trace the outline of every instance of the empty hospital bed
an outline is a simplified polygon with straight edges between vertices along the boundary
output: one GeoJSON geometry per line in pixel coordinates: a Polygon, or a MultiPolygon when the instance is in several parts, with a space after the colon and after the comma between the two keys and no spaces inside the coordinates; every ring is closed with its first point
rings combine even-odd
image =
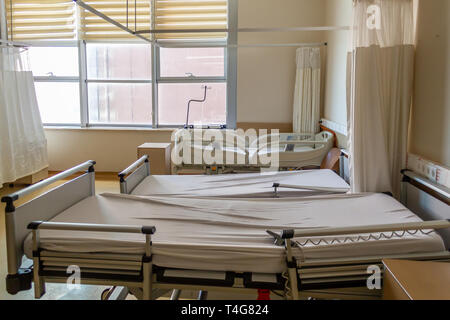
{"type": "Polygon", "coordinates": [[[276,172],[265,174],[257,173],[219,175],[151,175],[151,165],[147,156],[143,156],[119,174],[121,193],[128,194],[150,196],[155,195],[185,197],[231,197],[250,198],[273,197],[302,196],[330,193],[347,193],[350,189],[349,185],[332,170],[314,170],[296,171],[276,172]]]}
{"type": "Polygon", "coordinates": [[[316,134],[294,133],[267,134],[259,136],[253,136],[246,137],[244,133],[232,130],[209,130],[207,135],[203,135],[201,129],[197,135],[196,130],[187,130],[183,129],[174,133],[174,149],[176,155],[180,157],[179,161],[175,163],[174,169],[175,173],[186,172],[193,170],[199,170],[209,174],[216,173],[258,172],[262,168],[275,167],[280,170],[297,170],[305,167],[320,166],[323,160],[334,144],[334,137],[332,133],[325,131],[316,134]],[[214,154],[213,163],[205,161],[204,154],[214,154]]]}
{"type": "Polygon", "coordinates": [[[423,260],[450,260],[450,255],[441,238],[434,230],[450,227],[449,221],[423,222],[394,199],[384,194],[367,194],[359,195],[333,194],[299,197],[246,199],[232,198],[225,201],[221,198],[147,196],[116,194],[95,195],[93,162],[88,162],[38,184],[3,198],[6,203],[6,216],[8,263],[7,290],[11,293],[29,289],[34,281],[35,296],[39,299],[45,292],[45,282],[67,282],[67,266],[80,266],[80,283],[87,284],[127,287],[138,298],[153,299],[173,289],[183,289],[236,292],[253,292],[257,289],[270,289],[289,298],[296,299],[306,297],[377,298],[380,294],[379,290],[368,290],[366,284],[368,266],[380,266],[381,259],[389,257],[423,260]],[[86,168],[86,173],[16,208],[13,203],[24,195],[86,168]],[[24,254],[33,259],[33,269],[21,269],[21,261],[24,254]]]}

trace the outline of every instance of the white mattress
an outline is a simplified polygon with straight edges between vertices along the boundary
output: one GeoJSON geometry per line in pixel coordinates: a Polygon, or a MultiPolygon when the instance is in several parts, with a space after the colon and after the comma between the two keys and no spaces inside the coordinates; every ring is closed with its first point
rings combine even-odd
{"type": "Polygon", "coordinates": [[[340,177],[334,172],[330,170],[310,170],[308,171],[278,172],[269,174],[254,173],[246,174],[210,175],[179,176],[175,175],[163,176],[148,176],[133,190],[132,195],[154,196],[155,195],[187,197],[240,197],[244,198],[265,197],[274,197],[274,192],[273,184],[278,183],[286,185],[292,185],[307,188],[302,190],[283,188],[278,188],[278,194],[283,197],[289,196],[312,195],[326,193],[345,193],[349,191],[349,185],[340,177]]]}
{"type": "MultiPolygon", "coordinates": [[[[309,228],[354,226],[421,221],[420,219],[391,197],[380,194],[354,195],[334,195],[297,198],[240,200],[236,199],[219,199],[144,197],[125,195],[105,194],[85,199],[57,216],[51,221],[78,223],[138,225],[155,226],[157,230],[153,238],[153,261],[157,266],[187,269],[271,273],[282,272],[285,267],[285,253],[282,247],[275,246],[271,237],[266,232],[267,228],[274,231],[295,228],[309,228]]],[[[441,237],[434,232],[429,235],[419,234],[384,240],[361,241],[354,243],[315,246],[308,245],[302,249],[294,249],[295,256],[301,260],[413,253],[442,252],[445,248],[441,237]]],[[[54,251],[92,253],[100,252],[113,253],[144,253],[144,236],[136,234],[130,235],[111,233],[53,231],[41,230],[41,248],[54,251]]],[[[26,255],[31,256],[32,239],[29,235],[24,244],[26,255]]]]}

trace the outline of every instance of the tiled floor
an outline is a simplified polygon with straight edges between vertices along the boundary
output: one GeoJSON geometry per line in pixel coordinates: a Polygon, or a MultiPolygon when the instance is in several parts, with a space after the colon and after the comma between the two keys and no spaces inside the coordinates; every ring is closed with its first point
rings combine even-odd
{"type": "MultiPolygon", "coordinates": [[[[6,291],[6,287],[5,278],[7,274],[6,253],[5,225],[4,212],[5,204],[1,202],[0,207],[0,292],[0,300],[11,299],[34,299],[34,295],[33,290],[22,292],[16,295],[9,295],[6,291]]],[[[73,290],[69,292],[65,284],[47,284],[47,293],[41,298],[50,300],[59,299],[80,299],[84,300],[93,299],[99,299],[101,292],[105,289],[102,287],[84,286],[79,290],[73,290]]],[[[117,176],[113,174],[97,174],[96,181],[96,189],[97,193],[110,192],[119,192],[119,185],[117,176]]],[[[23,204],[38,195],[55,187],[65,182],[66,181],[61,181],[47,187],[40,191],[27,196],[17,201],[17,205],[23,204]]],[[[10,187],[6,185],[0,191],[0,198],[18,190],[25,186],[18,186],[10,187]]]]}

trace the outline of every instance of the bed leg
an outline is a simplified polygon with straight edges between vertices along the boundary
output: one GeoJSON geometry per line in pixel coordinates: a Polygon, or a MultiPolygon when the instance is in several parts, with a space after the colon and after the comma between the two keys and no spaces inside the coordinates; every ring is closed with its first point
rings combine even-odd
{"type": "Polygon", "coordinates": [[[291,287],[292,300],[299,300],[298,288],[297,275],[297,270],[293,268],[289,268],[288,270],[290,287],[291,287]]]}
{"type": "Polygon", "coordinates": [[[198,299],[196,300],[207,300],[208,294],[208,292],[206,291],[200,290],[198,295],[198,299]]]}
{"type": "Polygon", "coordinates": [[[298,282],[297,263],[295,258],[293,257],[292,252],[292,246],[291,241],[290,239],[286,239],[285,246],[287,258],[287,264],[289,280],[289,284],[292,297],[293,300],[299,300],[298,287],[298,282]]]}
{"type": "Polygon", "coordinates": [[[150,234],[146,234],[146,253],[143,259],[143,299],[146,300],[151,300],[152,298],[152,276],[153,278],[152,269],[152,261],[151,242],[151,238],[150,234]]]}
{"type": "Polygon", "coordinates": [[[36,299],[40,299],[45,293],[45,282],[42,277],[41,278],[39,274],[40,268],[39,243],[39,234],[37,229],[35,229],[32,234],[33,238],[33,271],[34,289],[35,297],[36,299]]]}
{"type": "Polygon", "coordinates": [[[144,277],[143,286],[143,300],[151,300],[152,298],[152,263],[150,262],[144,262],[143,270],[144,274],[143,279],[144,277]]]}
{"type": "Polygon", "coordinates": [[[179,298],[181,294],[181,290],[177,289],[174,289],[171,295],[170,300],[179,300],[179,298]]]}

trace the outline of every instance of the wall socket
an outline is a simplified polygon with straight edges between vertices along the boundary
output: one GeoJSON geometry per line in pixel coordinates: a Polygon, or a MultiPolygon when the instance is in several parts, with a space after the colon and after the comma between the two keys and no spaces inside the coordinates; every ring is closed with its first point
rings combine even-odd
{"type": "Polygon", "coordinates": [[[429,179],[429,180],[450,190],[450,168],[448,167],[442,166],[422,158],[416,155],[408,154],[408,169],[429,179]]]}
{"type": "Polygon", "coordinates": [[[438,168],[429,162],[421,159],[416,159],[412,165],[414,169],[415,172],[424,176],[430,180],[436,183],[438,179],[438,168]]]}

